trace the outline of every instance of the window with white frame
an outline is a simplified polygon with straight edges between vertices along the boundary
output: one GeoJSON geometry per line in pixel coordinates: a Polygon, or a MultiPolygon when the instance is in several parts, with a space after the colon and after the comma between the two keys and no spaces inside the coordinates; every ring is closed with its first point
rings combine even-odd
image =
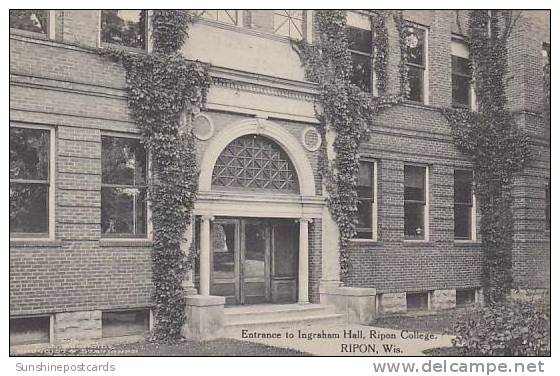
{"type": "Polygon", "coordinates": [[[406,165],[404,167],[404,236],[405,240],[427,240],[428,198],[427,185],[428,177],[428,169],[426,166],[406,165]]]}
{"type": "Polygon", "coordinates": [[[473,110],[474,101],[473,97],[474,93],[472,82],[472,72],[470,62],[470,56],[468,47],[464,41],[457,39],[453,39],[451,44],[452,72],[452,103],[453,107],[468,108],[473,110]]]}
{"type": "Polygon", "coordinates": [[[201,18],[202,17],[209,20],[221,22],[227,24],[234,25],[238,25],[238,10],[219,10],[215,9],[213,10],[203,10],[201,14],[201,18]]]}
{"type": "Polygon", "coordinates": [[[417,102],[426,103],[426,93],[427,59],[426,39],[427,29],[415,26],[409,25],[405,28],[406,62],[408,70],[408,82],[410,91],[407,99],[417,102]]]}
{"type": "Polygon", "coordinates": [[[9,140],[10,168],[10,236],[14,238],[25,237],[46,238],[51,237],[54,230],[52,225],[54,214],[54,130],[42,127],[27,127],[11,126],[9,140]]]}
{"type": "Polygon", "coordinates": [[[132,48],[143,49],[147,48],[147,41],[148,19],[146,10],[101,10],[101,42],[116,45],[132,48]]]}
{"type": "Polygon", "coordinates": [[[359,171],[357,187],[358,205],[356,233],[356,239],[362,239],[377,240],[377,189],[376,185],[377,179],[377,163],[374,161],[360,161],[359,166],[359,171]]]}
{"type": "Polygon", "coordinates": [[[287,37],[296,40],[301,40],[305,39],[305,28],[306,24],[305,19],[305,10],[273,10],[273,24],[275,34],[287,37]]]}
{"type": "Polygon", "coordinates": [[[475,236],[476,217],[475,200],[473,189],[473,174],[472,170],[458,169],[454,171],[454,236],[455,240],[474,240],[475,236]]]}
{"type": "Polygon", "coordinates": [[[23,30],[34,33],[47,35],[49,31],[49,10],[41,10],[19,9],[11,9],[9,12],[9,25],[11,29],[23,30]]]}
{"type": "Polygon", "coordinates": [[[101,198],[101,232],[103,237],[140,238],[147,237],[147,160],[146,153],[139,139],[109,136],[102,136],[102,175],[101,198]]]}

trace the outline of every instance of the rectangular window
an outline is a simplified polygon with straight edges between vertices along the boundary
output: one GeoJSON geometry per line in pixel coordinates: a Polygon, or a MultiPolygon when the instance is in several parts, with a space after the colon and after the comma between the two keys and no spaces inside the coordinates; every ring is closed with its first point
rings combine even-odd
{"type": "Polygon", "coordinates": [[[476,296],[476,290],[474,289],[465,289],[463,290],[456,290],[456,306],[461,307],[467,306],[475,304],[476,299],[475,294],[476,296]]]}
{"type": "Polygon", "coordinates": [[[102,175],[101,198],[101,232],[103,237],[147,237],[147,203],[146,198],[147,166],[147,160],[145,151],[139,140],[119,137],[102,136],[102,175]]]}
{"type": "Polygon", "coordinates": [[[273,10],[273,24],[275,34],[287,37],[296,40],[301,40],[305,39],[305,27],[306,23],[305,18],[305,10],[273,10]]]}
{"type": "Polygon", "coordinates": [[[136,335],[142,335],[150,330],[149,324],[150,316],[149,310],[145,309],[141,310],[132,310],[108,312],[102,312],[102,338],[127,336],[136,335]]]}
{"type": "Polygon", "coordinates": [[[15,345],[22,345],[42,343],[50,343],[50,316],[42,316],[40,317],[10,318],[10,322],[9,326],[10,332],[9,337],[10,346],[15,345]]]}
{"type": "Polygon", "coordinates": [[[454,170],[454,236],[456,240],[473,240],[473,227],[475,223],[473,216],[475,214],[473,210],[474,195],[473,194],[473,172],[470,170],[454,170]]]}
{"type": "Polygon", "coordinates": [[[427,215],[427,167],[419,166],[409,166],[404,166],[404,213],[405,217],[404,221],[405,231],[404,235],[406,240],[427,240],[427,233],[426,229],[427,215]]]}
{"type": "Polygon", "coordinates": [[[9,142],[10,162],[10,237],[48,237],[51,230],[50,225],[52,193],[52,183],[53,173],[51,164],[53,135],[49,129],[33,128],[10,127],[10,138],[9,142]]]}
{"type": "Polygon", "coordinates": [[[373,54],[372,31],[351,26],[347,26],[346,31],[348,42],[348,46],[351,54],[352,64],[352,71],[351,82],[356,85],[361,89],[368,92],[372,92],[372,74],[373,54]]]}
{"type": "Polygon", "coordinates": [[[551,229],[551,186],[550,182],[546,184],[545,195],[545,213],[546,225],[546,229],[549,230],[551,229]]]}
{"type": "Polygon", "coordinates": [[[238,21],[238,10],[219,10],[213,9],[215,10],[204,10],[201,14],[202,17],[213,21],[217,21],[233,25],[237,25],[238,21]]]}
{"type": "Polygon", "coordinates": [[[452,53],[452,105],[455,107],[467,108],[471,109],[473,102],[472,97],[474,93],[472,89],[472,73],[470,63],[469,51],[467,46],[463,41],[453,39],[451,47],[452,53]]]}
{"type": "Polygon", "coordinates": [[[406,34],[405,40],[406,48],[406,53],[408,72],[408,80],[410,91],[408,99],[412,101],[424,103],[425,101],[425,91],[426,59],[426,30],[417,27],[409,26],[405,28],[406,34]]]}
{"type": "Polygon", "coordinates": [[[49,22],[49,10],[15,10],[13,9],[9,11],[9,22],[10,28],[21,30],[47,35],[49,28],[48,22],[49,22]]]}
{"type": "Polygon", "coordinates": [[[420,292],[418,293],[406,293],[406,297],[407,309],[408,311],[427,310],[428,308],[428,299],[429,292],[420,292]]]}
{"type": "Polygon", "coordinates": [[[147,46],[146,42],[147,28],[147,11],[143,10],[101,10],[101,42],[132,48],[145,49],[147,46]]]}
{"type": "Polygon", "coordinates": [[[376,179],[376,162],[364,161],[359,163],[359,172],[357,188],[358,202],[358,223],[356,229],[357,233],[356,238],[361,239],[365,239],[376,240],[377,236],[377,216],[376,193],[376,189],[375,185],[376,179]]]}

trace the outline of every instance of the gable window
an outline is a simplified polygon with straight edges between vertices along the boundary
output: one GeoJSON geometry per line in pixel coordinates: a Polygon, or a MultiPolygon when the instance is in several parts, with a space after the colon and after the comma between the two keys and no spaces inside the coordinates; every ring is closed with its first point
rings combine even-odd
{"type": "Polygon", "coordinates": [[[473,180],[473,174],[472,170],[454,170],[454,238],[457,240],[474,240],[475,236],[476,213],[474,207],[473,180]]]}
{"type": "Polygon", "coordinates": [[[27,31],[29,32],[47,35],[49,28],[49,10],[16,10],[13,9],[9,11],[9,28],[27,31]]]}
{"type": "Polygon", "coordinates": [[[145,49],[147,46],[146,42],[147,28],[147,11],[143,10],[101,10],[101,42],[132,48],[145,49]]]}
{"type": "Polygon", "coordinates": [[[427,240],[427,220],[428,216],[427,205],[427,167],[421,166],[405,165],[404,170],[404,233],[405,240],[427,240]]]}
{"type": "Polygon", "coordinates": [[[453,107],[472,108],[474,102],[472,98],[474,94],[471,82],[472,82],[472,75],[468,48],[466,44],[458,40],[452,40],[452,47],[452,103],[453,107]]]}
{"type": "Polygon", "coordinates": [[[146,190],[147,158],[143,147],[138,139],[106,136],[102,136],[102,174],[101,197],[101,232],[103,237],[147,237],[147,213],[146,190]]]}
{"type": "Polygon", "coordinates": [[[9,147],[10,162],[10,237],[30,237],[47,238],[54,231],[50,223],[53,218],[54,192],[53,188],[54,168],[52,161],[53,156],[54,134],[51,130],[43,128],[26,128],[11,126],[10,131],[9,147]]]}
{"type": "Polygon", "coordinates": [[[376,195],[377,191],[376,186],[376,162],[372,161],[361,161],[359,165],[359,172],[357,188],[358,202],[358,209],[357,216],[358,222],[356,228],[356,239],[362,239],[377,240],[377,199],[376,195]]]}
{"type": "Polygon", "coordinates": [[[409,97],[406,99],[417,102],[426,103],[425,83],[426,71],[426,30],[418,27],[408,26],[405,30],[406,34],[405,38],[407,67],[408,69],[408,82],[410,90],[409,97]]]}
{"type": "Polygon", "coordinates": [[[305,33],[305,12],[302,10],[273,10],[273,17],[274,33],[283,36],[296,40],[303,40],[305,33]]]}
{"type": "Polygon", "coordinates": [[[214,21],[222,22],[228,24],[233,25],[237,25],[238,21],[238,10],[204,10],[201,15],[204,18],[214,21]]]}

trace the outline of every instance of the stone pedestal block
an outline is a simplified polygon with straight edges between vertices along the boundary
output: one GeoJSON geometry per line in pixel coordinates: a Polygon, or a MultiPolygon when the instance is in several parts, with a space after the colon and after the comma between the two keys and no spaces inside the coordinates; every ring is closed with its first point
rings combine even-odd
{"type": "Polygon", "coordinates": [[[85,341],[96,340],[102,338],[102,316],[101,311],[82,311],[78,312],[72,312],[58,313],[55,315],[54,326],[54,342],[57,343],[85,341]]]}
{"type": "Polygon", "coordinates": [[[406,293],[404,292],[397,293],[385,293],[380,296],[379,311],[384,314],[397,313],[403,313],[407,312],[406,293]]]}
{"type": "Polygon", "coordinates": [[[456,304],[456,290],[433,290],[431,298],[431,305],[430,309],[439,310],[455,308],[456,304]]]}
{"type": "Polygon", "coordinates": [[[191,295],[186,297],[186,321],[182,329],[183,336],[188,339],[201,340],[207,340],[219,338],[222,334],[223,330],[224,310],[225,298],[220,296],[191,295]]]}
{"type": "Polygon", "coordinates": [[[366,325],[370,324],[376,314],[376,288],[335,287],[321,287],[320,294],[321,303],[330,304],[334,306],[337,313],[343,314],[346,322],[356,324],[362,324],[366,325]]]}

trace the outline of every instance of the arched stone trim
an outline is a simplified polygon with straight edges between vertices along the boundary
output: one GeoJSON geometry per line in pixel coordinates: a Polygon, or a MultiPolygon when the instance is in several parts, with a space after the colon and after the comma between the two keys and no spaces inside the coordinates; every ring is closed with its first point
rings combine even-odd
{"type": "Polygon", "coordinates": [[[205,149],[201,163],[201,172],[199,180],[199,190],[202,192],[211,190],[212,175],[215,163],[220,154],[229,143],[242,136],[250,134],[255,134],[268,137],[282,147],[290,159],[297,173],[300,189],[300,195],[305,196],[315,196],[315,181],[312,167],[298,139],[286,131],[279,125],[271,121],[261,119],[254,118],[243,120],[228,126],[223,129],[212,138],[210,143],[205,149]]]}

